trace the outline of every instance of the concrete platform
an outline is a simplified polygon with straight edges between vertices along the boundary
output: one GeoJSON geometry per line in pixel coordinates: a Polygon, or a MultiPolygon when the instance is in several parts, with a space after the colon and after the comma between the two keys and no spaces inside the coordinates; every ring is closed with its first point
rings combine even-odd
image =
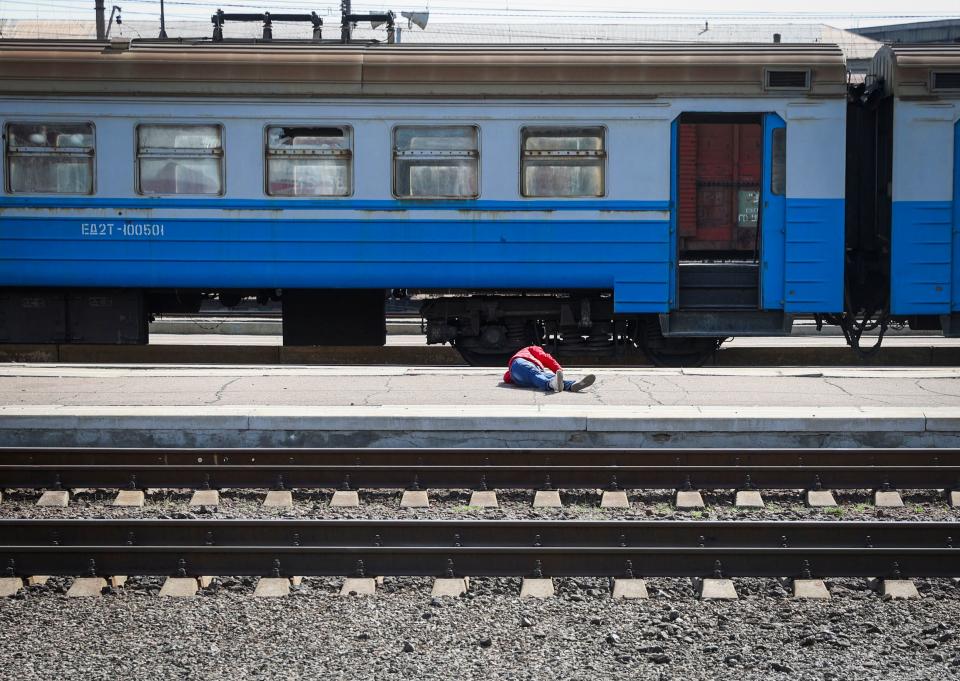
{"type": "Polygon", "coordinates": [[[960,446],[960,369],[755,368],[751,369],[567,369],[572,377],[591,370],[599,381],[585,393],[550,394],[503,385],[501,369],[354,366],[244,367],[155,367],[48,365],[0,365],[0,445],[227,446],[608,446],[612,447],[729,446],[960,446]]]}
{"type": "MultiPolygon", "coordinates": [[[[270,407],[255,406],[71,407],[51,405],[0,406],[0,446],[59,445],[220,447],[225,446],[361,446],[398,447],[421,446],[601,446],[618,447],[719,446],[960,446],[960,410],[953,408],[784,408],[660,407],[545,406],[475,407],[428,406],[270,407]]],[[[192,505],[217,505],[215,492],[192,500],[192,505]]]]}
{"type": "MultiPolygon", "coordinates": [[[[234,315],[184,318],[180,317],[165,317],[159,314],[159,318],[149,324],[150,337],[190,335],[242,336],[246,335],[282,337],[282,320],[279,315],[275,317],[252,316],[246,317],[234,315]]],[[[386,329],[388,336],[422,336],[420,319],[415,318],[387,318],[386,329]]]]}

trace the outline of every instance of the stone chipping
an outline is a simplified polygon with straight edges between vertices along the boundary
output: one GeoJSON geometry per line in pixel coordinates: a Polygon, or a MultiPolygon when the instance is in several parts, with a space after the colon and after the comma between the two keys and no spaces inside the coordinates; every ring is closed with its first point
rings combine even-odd
{"type": "MultiPolygon", "coordinates": [[[[0,602],[0,666],[4,678],[175,679],[305,678],[356,679],[814,679],[946,679],[960,677],[960,588],[949,579],[917,580],[921,600],[885,601],[862,580],[827,580],[831,601],[791,600],[788,586],[772,579],[735,579],[739,601],[699,601],[689,580],[648,578],[649,600],[613,600],[607,579],[556,579],[553,599],[519,599],[520,579],[471,578],[469,592],[457,598],[431,598],[432,579],[387,577],[375,597],[340,597],[341,578],[306,578],[284,598],[254,599],[256,578],[221,576],[192,599],[159,598],[161,577],[131,577],[123,588],[106,588],[101,598],[66,598],[72,578],[53,577],[46,586],[29,587],[0,602]]],[[[4,517],[177,517],[428,518],[741,519],[817,519],[956,520],[960,514],[933,491],[904,491],[904,508],[879,510],[870,505],[870,491],[838,492],[838,509],[806,509],[798,492],[764,492],[765,509],[735,509],[732,492],[704,492],[706,508],[678,513],[670,507],[671,491],[631,493],[629,509],[600,509],[597,490],[564,491],[564,509],[532,509],[532,492],[500,492],[498,509],[468,508],[469,491],[430,491],[430,508],[399,509],[400,491],[362,492],[360,508],[329,508],[330,490],[294,491],[294,508],[262,508],[263,491],[224,490],[218,508],[189,509],[189,492],[148,493],[144,508],[111,506],[115,492],[100,490],[75,493],[68,508],[36,507],[37,492],[10,492],[0,507],[4,517]]]]}
{"type": "Polygon", "coordinates": [[[47,587],[31,587],[0,604],[0,666],[7,678],[176,679],[298,678],[371,679],[555,679],[634,678],[671,679],[936,679],[960,676],[960,644],[956,624],[960,595],[949,580],[920,581],[921,601],[883,601],[859,580],[832,580],[830,602],[797,602],[774,580],[737,579],[738,602],[697,602],[687,580],[649,579],[649,601],[613,601],[605,579],[559,579],[553,599],[520,601],[518,579],[474,578],[469,593],[459,598],[431,598],[428,578],[388,578],[375,597],[338,597],[339,578],[309,578],[281,599],[255,599],[253,577],[220,577],[193,599],[159,599],[160,578],[132,578],[126,586],[94,599],[66,599],[69,578],[53,578],[47,587]]]}

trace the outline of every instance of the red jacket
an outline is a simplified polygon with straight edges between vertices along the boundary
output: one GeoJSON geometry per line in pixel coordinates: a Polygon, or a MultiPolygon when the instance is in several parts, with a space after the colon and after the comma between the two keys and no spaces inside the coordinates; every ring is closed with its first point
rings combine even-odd
{"type": "Polygon", "coordinates": [[[549,370],[555,372],[562,368],[556,360],[548,353],[539,346],[528,346],[520,350],[512,356],[508,363],[508,369],[505,373],[503,379],[505,383],[511,383],[512,379],[509,367],[515,359],[523,359],[529,361],[538,366],[549,370]]]}

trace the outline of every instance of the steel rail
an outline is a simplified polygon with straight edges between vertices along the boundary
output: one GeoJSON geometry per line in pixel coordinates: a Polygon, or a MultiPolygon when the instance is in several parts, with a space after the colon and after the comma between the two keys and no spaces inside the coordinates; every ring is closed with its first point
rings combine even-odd
{"type": "Polygon", "coordinates": [[[960,489],[960,449],[402,449],[152,449],[0,448],[0,488],[66,489],[84,487],[118,488],[269,489],[308,488],[370,489],[560,489],[583,488],[624,489],[850,489],[855,488],[960,489]]]}
{"type": "Polygon", "coordinates": [[[0,466],[0,487],[46,489],[102,488],[119,489],[177,488],[198,489],[524,489],[758,489],[951,489],[960,487],[960,466],[654,466],[402,466],[360,465],[356,466],[192,465],[147,466],[48,465],[0,466]]]}
{"type": "Polygon", "coordinates": [[[960,548],[954,548],[955,523],[923,522],[549,521],[294,520],[0,520],[0,564],[8,575],[254,575],[513,576],[654,576],[687,577],[723,576],[788,577],[950,577],[960,575],[960,548]]]}
{"type": "Polygon", "coordinates": [[[200,464],[347,465],[360,464],[387,465],[457,465],[461,466],[498,464],[521,465],[648,465],[666,466],[711,465],[835,465],[858,466],[885,465],[960,465],[960,449],[938,448],[113,448],[91,447],[0,447],[0,462],[10,465],[41,464],[96,464],[107,465],[144,464],[200,464]]]}

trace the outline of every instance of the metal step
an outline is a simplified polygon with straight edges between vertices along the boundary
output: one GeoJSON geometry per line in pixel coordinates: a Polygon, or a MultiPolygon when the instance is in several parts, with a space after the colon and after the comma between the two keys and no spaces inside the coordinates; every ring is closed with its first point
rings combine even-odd
{"type": "Polygon", "coordinates": [[[680,263],[678,270],[679,309],[758,309],[760,301],[759,296],[759,265],[755,263],[680,263]]]}

